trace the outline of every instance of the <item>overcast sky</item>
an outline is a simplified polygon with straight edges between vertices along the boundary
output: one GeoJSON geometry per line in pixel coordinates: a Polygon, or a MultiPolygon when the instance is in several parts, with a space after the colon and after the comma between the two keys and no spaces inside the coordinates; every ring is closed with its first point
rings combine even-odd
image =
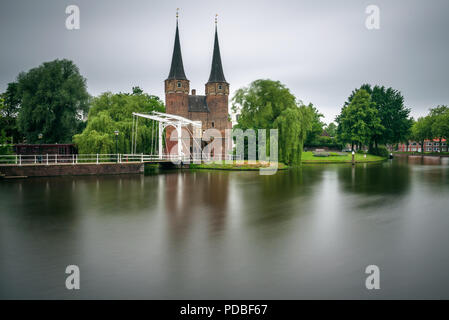
{"type": "Polygon", "coordinates": [[[174,39],[176,8],[180,8],[179,24],[182,53],[186,75],[199,94],[204,94],[204,84],[208,80],[212,56],[214,29],[214,14],[219,13],[218,31],[225,77],[230,84],[232,92],[256,79],[267,78],[281,81],[300,99],[306,103],[312,102],[325,116],[325,122],[333,121],[347,97],[353,89],[364,83],[379,84],[396,88],[404,94],[407,107],[411,107],[413,116],[425,115],[428,108],[441,104],[449,104],[449,0],[424,1],[398,0],[326,0],[278,1],[208,0],[204,1],[102,0],[0,0],[0,91],[4,91],[8,82],[14,81],[18,73],[57,58],[66,58],[74,61],[87,81],[89,94],[96,95],[106,91],[129,92],[132,86],[140,86],[147,92],[164,98],[163,80],[168,76],[174,39]],[[65,8],[72,3],[80,7],[80,30],[67,30],[65,24],[66,17],[65,8]],[[380,30],[369,30],[365,27],[366,7],[372,3],[380,8],[380,30]]]}

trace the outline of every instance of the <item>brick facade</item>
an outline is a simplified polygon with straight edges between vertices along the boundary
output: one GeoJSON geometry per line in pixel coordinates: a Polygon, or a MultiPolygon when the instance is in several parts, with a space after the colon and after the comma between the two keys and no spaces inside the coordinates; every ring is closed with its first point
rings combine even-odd
{"type": "MultiPolygon", "coordinates": [[[[434,139],[432,140],[425,140],[424,143],[424,152],[441,152],[448,152],[448,145],[446,139],[442,139],[441,142],[441,147],[439,139],[434,139]]],[[[422,150],[421,142],[413,141],[409,141],[408,147],[405,143],[398,144],[398,146],[397,150],[401,152],[421,152],[422,150]]]]}
{"type": "MultiPolygon", "coordinates": [[[[185,75],[183,65],[180,45],[179,40],[179,31],[177,24],[176,29],[175,41],[169,77],[165,81],[165,92],[166,112],[169,114],[178,115],[194,121],[201,121],[203,132],[208,129],[216,129],[220,132],[222,139],[222,155],[229,154],[229,150],[226,150],[225,135],[225,129],[232,129],[232,123],[229,116],[228,106],[229,86],[224,77],[222,68],[218,42],[217,30],[215,30],[215,40],[210,79],[205,85],[205,95],[197,95],[194,88],[190,94],[190,82],[185,75]]],[[[170,139],[171,136],[176,137],[176,132],[174,127],[166,127],[166,153],[176,153],[178,143],[176,139],[170,139]]],[[[193,143],[188,133],[183,131],[183,153],[188,154],[193,151],[193,143]],[[186,146],[191,146],[189,151],[186,146]]],[[[193,132],[193,128],[189,128],[189,132],[193,132]]]]}

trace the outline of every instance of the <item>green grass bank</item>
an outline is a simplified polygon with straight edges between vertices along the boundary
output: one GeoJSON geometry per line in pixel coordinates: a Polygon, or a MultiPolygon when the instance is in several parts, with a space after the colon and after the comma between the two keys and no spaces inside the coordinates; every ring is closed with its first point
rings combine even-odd
{"type": "MultiPolygon", "coordinates": [[[[318,164],[341,163],[352,163],[352,153],[338,153],[330,152],[329,151],[330,155],[326,157],[318,157],[314,156],[312,152],[303,152],[302,157],[302,164],[318,164]]],[[[355,158],[356,163],[363,163],[380,162],[386,160],[386,158],[378,156],[367,154],[365,159],[365,155],[356,153],[355,158]]]]}

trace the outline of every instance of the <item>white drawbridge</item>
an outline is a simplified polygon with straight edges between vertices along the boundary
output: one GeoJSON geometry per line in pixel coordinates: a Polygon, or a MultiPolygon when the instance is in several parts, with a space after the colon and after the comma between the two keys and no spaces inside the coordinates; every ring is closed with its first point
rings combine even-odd
{"type": "MultiPolygon", "coordinates": [[[[153,138],[156,138],[155,129],[157,130],[158,149],[155,153],[161,160],[171,155],[164,154],[163,149],[163,141],[164,129],[172,125],[177,130],[177,156],[181,158],[185,156],[182,149],[183,145],[182,133],[182,129],[185,128],[195,142],[195,138],[201,139],[202,129],[202,125],[201,121],[195,121],[176,115],[153,111],[149,114],[146,114],[133,112],[132,133],[132,137],[131,148],[132,154],[136,154],[138,125],[138,118],[144,118],[153,120],[152,132],[152,145],[151,149],[155,150],[156,143],[153,138]],[[157,128],[155,128],[155,123],[159,124],[157,128]],[[190,125],[192,128],[192,132],[189,128],[190,125]],[[155,142],[153,149],[153,141],[155,142]]],[[[190,151],[189,147],[184,145],[190,151]]]]}

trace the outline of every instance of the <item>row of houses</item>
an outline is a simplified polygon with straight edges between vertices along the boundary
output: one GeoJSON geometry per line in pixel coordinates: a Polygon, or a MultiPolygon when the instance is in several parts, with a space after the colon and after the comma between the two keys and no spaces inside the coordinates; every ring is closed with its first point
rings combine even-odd
{"type": "MultiPolygon", "coordinates": [[[[442,139],[441,142],[441,146],[440,144],[440,140],[438,139],[434,139],[432,140],[425,140],[424,143],[424,152],[448,152],[448,145],[446,139],[442,139]]],[[[400,144],[398,144],[397,151],[404,152],[422,152],[421,143],[419,142],[413,141],[409,141],[408,145],[404,143],[400,144]]]]}

